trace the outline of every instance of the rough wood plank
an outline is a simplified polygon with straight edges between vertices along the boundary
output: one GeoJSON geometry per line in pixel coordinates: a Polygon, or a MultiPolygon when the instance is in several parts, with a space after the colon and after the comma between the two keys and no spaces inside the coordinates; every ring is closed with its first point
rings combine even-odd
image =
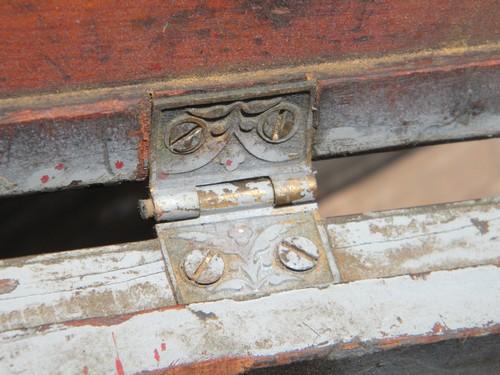
{"type": "Polygon", "coordinates": [[[0,261],[0,331],[7,331],[17,329],[24,329],[77,319],[111,316],[158,308],[175,304],[174,299],[166,273],[158,241],[154,240],[143,242],[35,256],[0,261]]]}
{"type": "Polygon", "coordinates": [[[426,278],[425,274],[432,271],[489,264],[500,264],[500,198],[473,201],[365,214],[334,218],[330,219],[327,227],[339,271],[343,282],[372,278],[410,274],[426,278]]]}
{"type": "Polygon", "coordinates": [[[406,345],[428,343],[454,338],[463,338],[500,332],[500,268],[493,266],[430,273],[425,280],[406,276],[387,279],[368,280],[330,286],[326,288],[290,291],[250,301],[222,301],[189,305],[179,309],[160,310],[137,314],[114,320],[81,320],[48,326],[41,332],[34,330],[16,330],[0,334],[3,358],[0,362],[0,372],[5,375],[35,372],[53,374],[167,374],[201,373],[235,374],[256,366],[267,366],[319,356],[334,358],[406,345]]]}
{"type": "Polygon", "coordinates": [[[156,0],[146,4],[130,1],[74,1],[69,8],[64,0],[45,2],[25,0],[0,2],[0,96],[17,95],[21,92],[136,82],[142,80],[171,78],[189,74],[202,76],[211,72],[245,71],[257,67],[269,67],[337,59],[349,56],[388,54],[434,48],[452,44],[478,44],[498,39],[500,35],[500,8],[496,0],[455,1],[409,0],[368,1],[361,0],[312,1],[277,1],[273,0],[221,2],[201,2],[194,0],[173,3],[156,0]]]}

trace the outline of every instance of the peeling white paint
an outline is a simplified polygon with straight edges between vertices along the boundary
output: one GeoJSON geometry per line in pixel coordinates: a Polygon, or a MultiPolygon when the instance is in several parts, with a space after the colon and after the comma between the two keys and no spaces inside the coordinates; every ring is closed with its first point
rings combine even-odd
{"type": "Polygon", "coordinates": [[[28,328],[40,325],[69,320],[127,313],[154,308],[175,303],[167,278],[159,245],[155,240],[141,243],[106,247],[51,254],[19,259],[0,261],[0,280],[15,280],[17,287],[7,293],[0,293],[0,331],[22,328],[28,328]]]}
{"type": "Polygon", "coordinates": [[[405,336],[423,336],[431,334],[446,334],[435,330],[436,324],[450,331],[488,327],[500,323],[500,268],[493,266],[481,267],[432,273],[424,280],[404,276],[381,280],[367,280],[345,284],[333,285],[321,290],[309,289],[285,292],[254,300],[238,302],[228,300],[190,305],[186,308],[144,313],[110,326],[74,326],[52,325],[41,333],[34,331],[9,331],[0,335],[3,359],[0,363],[0,373],[5,374],[37,373],[44,374],[80,374],[85,365],[91,374],[115,374],[115,358],[119,357],[126,374],[206,360],[234,356],[261,356],[315,348],[358,340],[364,343],[405,336]],[[153,357],[156,349],[159,355],[159,362],[153,357]],[[113,342],[113,334],[116,340],[116,347],[113,342]],[[161,350],[163,342],[166,350],[161,350]]]}
{"type": "Polygon", "coordinates": [[[334,220],[327,227],[332,243],[334,253],[344,281],[356,280],[361,278],[384,277],[412,273],[420,273],[443,269],[449,269],[500,262],[500,208],[497,200],[484,200],[482,204],[475,202],[468,202],[423,208],[418,212],[406,209],[370,215],[351,221],[334,220]]]}

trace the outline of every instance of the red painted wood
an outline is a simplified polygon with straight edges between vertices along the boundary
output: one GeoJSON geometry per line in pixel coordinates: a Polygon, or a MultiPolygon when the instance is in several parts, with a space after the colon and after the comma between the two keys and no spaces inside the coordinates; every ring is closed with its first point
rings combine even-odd
{"type": "Polygon", "coordinates": [[[62,0],[41,1],[27,0],[0,1],[0,96],[10,96],[28,92],[115,84],[214,72],[250,70],[276,66],[337,59],[349,56],[396,53],[459,43],[476,44],[498,40],[500,36],[500,3],[495,0],[339,0],[332,1],[296,0],[181,1],[81,0],[69,2],[62,0]]]}

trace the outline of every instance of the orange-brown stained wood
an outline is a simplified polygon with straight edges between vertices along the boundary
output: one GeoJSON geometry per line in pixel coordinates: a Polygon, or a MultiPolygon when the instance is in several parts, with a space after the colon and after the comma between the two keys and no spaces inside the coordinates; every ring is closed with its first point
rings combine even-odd
{"type": "Polygon", "coordinates": [[[408,336],[402,336],[362,343],[355,341],[347,342],[321,348],[309,348],[304,350],[279,354],[272,356],[254,356],[221,358],[163,369],[142,372],[137,375],[185,375],[189,374],[210,375],[234,375],[241,374],[251,369],[285,365],[291,363],[319,358],[326,359],[333,359],[341,352],[343,357],[372,351],[377,349],[388,350],[405,346],[430,344],[453,339],[463,339],[488,335],[500,335],[500,325],[494,325],[489,327],[458,330],[447,330],[438,321],[435,326],[444,328],[437,331],[433,329],[428,335],[408,336]]]}
{"type": "Polygon", "coordinates": [[[82,0],[76,1],[70,6],[63,0],[41,2],[25,1],[0,2],[0,96],[11,96],[22,92],[112,84],[189,75],[200,75],[209,72],[241,71],[250,69],[336,59],[349,56],[376,55],[433,48],[453,44],[476,44],[497,40],[500,36],[500,7],[495,0],[456,1],[408,0],[368,1],[261,0],[257,1],[240,0],[232,2],[216,1],[206,3],[193,0],[173,3],[156,0],[147,2],[82,0]]]}

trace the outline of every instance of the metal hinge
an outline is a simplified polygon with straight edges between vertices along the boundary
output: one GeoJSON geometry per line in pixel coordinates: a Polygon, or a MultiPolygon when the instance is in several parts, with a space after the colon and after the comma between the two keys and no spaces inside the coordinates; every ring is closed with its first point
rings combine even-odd
{"type": "Polygon", "coordinates": [[[336,268],[320,226],[316,203],[316,180],[311,167],[311,150],[313,126],[313,86],[309,83],[296,83],[222,92],[187,95],[182,97],[154,99],[150,162],[150,200],[141,201],[140,207],[144,217],[153,217],[160,222],[156,227],[162,246],[171,280],[180,303],[187,303],[226,298],[245,298],[281,290],[310,286],[334,281],[336,268]]]}

